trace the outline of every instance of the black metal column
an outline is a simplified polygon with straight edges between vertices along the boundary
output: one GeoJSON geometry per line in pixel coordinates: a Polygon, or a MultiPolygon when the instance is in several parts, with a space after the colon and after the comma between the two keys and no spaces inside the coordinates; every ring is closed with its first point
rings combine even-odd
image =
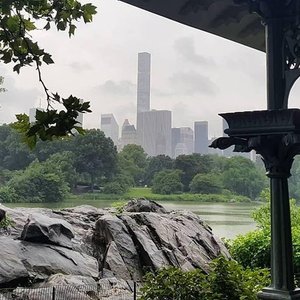
{"type": "Polygon", "coordinates": [[[271,193],[271,272],[271,283],[270,287],[264,288],[258,295],[258,299],[300,299],[300,289],[295,289],[294,278],[292,242],[290,212],[288,185],[288,180],[289,174],[283,173],[269,173],[271,193]]]}

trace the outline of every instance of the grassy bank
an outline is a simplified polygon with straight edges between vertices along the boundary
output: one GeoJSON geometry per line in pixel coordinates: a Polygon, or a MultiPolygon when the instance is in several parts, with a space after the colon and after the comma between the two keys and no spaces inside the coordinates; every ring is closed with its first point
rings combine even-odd
{"type": "Polygon", "coordinates": [[[134,198],[144,198],[153,200],[158,201],[184,201],[207,202],[250,202],[249,198],[243,196],[228,194],[227,195],[221,194],[193,194],[189,193],[175,194],[166,195],[156,194],[152,193],[151,188],[132,188],[126,193],[121,195],[105,194],[98,193],[88,194],[72,195],[67,201],[73,202],[77,200],[79,201],[88,200],[98,200],[109,201],[107,200],[116,201],[126,201],[130,200],[134,198]]]}

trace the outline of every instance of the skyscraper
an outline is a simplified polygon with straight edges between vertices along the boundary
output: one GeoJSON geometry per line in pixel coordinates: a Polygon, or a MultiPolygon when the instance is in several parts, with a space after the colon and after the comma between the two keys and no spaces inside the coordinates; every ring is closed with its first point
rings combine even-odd
{"type": "Polygon", "coordinates": [[[194,142],[194,152],[197,153],[204,154],[208,154],[208,122],[206,121],[196,121],[198,122],[194,122],[194,133],[195,137],[194,142]]]}
{"type": "Polygon", "coordinates": [[[142,113],[145,112],[150,111],[150,82],[151,60],[151,56],[148,52],[143,52],[138,54],[138,65],[137,88],[137,139],[139,145],[143,145],[144,141],[144,135],[141,130],[142,124],[142,113]]]}
{"type": "Polygon", "coordinates": [[[36,122],[36,114],[37,110],[42,111],[43,111],[43,108],[39,107],[35,108],[30,108],[29,111],[29,121],[31,124],[35,122],[36,122]]]}
{"type": "Polygon", "coordinates": [[[118,145],[119,133],[119,127],[117,122],[113,114],[101,114],[101,129],[107,137],[110,137],[113,141],[115,145],[118,145]]]}
{"type": "Polygon", "coordinates": [[[125,120],[122,127],[121,138],[121,148],[129,144],[137,144],[137,136],[135,126],[130,124],[127,118],[125,120]]]}
{"type": "Polygon", "coordinates": [[[175,158],[179,155],[185,154],[186,155],[192,154],[194,150],[194,134],[193,130],[189,127],[182,127],[178,128],[172,128],[172,157],[175,158]]]}
{"type": "Polygon", "coordinates": [[[140,112],[141,122],[139,130],[142,137],[142,143],[141,145],[145,151],[149,156],[154,156],[162,154],[166,155],[171,156],[171,111],[163,110],[150,110],[152,111],[140,112]]]}
{"type": "Polygon", "coordinates": [[[137,113],[148,111],[150,110],[150,82],[151,60],[151,56],[148,52],[143,52],[138,54],[138,67],[137,88],[137,113]]]}

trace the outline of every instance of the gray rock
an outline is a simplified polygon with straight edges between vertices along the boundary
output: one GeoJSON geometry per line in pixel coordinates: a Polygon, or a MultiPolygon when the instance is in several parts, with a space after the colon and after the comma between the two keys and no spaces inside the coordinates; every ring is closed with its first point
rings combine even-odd
{"type": "Polygon", "coordinates": [[[95,251],[95,255],[100,263],[100,269],[105,268],[111,270],[117,277],[125,279],[139,279],[144,270],[157,270],[163,267],[170,266],[180,267],[184,270],[191,270],[196,268],[200,268],[205,272],[209,272],[209,263],[212,259],[222,255],[229,258],[230,256],[225,246],[212,232],[210,227],[204,223],[202,219],[193,213],[184,211],[161,214],[149,212],[131,213],[126,213],[116,216],[107,214],[99,218],[96,224],[94,240],[95,251]],[[128,269],[130,277],[126,274],[128,269]]]}
{"type": "Polygon", "coordinates": [[[27,221],[21,234],[21,239],[27,241],[38,243],[46,243],[53,244],[69,248],[72,248],[72,244],[71,239],[74,238],[74,234],[72,226],[67,222],[63,220],[56,218],[51,218],[47,216],[40,214],[35,213],[29,216],[27,221]]]}
{"type": "Polygon", "coordinates": [[[60,273],[87,276],[97,278],[98,276],[98,264],[95,258],[63,247],[41,244],[32,243],[23,241],[13,240],[8,237],[0,237],[0,244],[3,246],[0,252],[0,284],[16,281],[19,281],[25,278],[36,280],[43,280],[48,278],[52,274],[60,273]]]}
{"type": "Polygon", "coordinates": [[[133,240],[124,223],[116,215],[106,214],[99,218],[95,226],[95,232],[93,241],[95,249],[95,254],[101,265],[101,269],[110,266],[111,269],[113,262],[119,263],[118,264],[117,270],[122,270],[122,274],[118,274],[119,278],[128,279],[140,280],[142,277],[141,267],[139,263],[139,256],[133,240]],[[127,270],[127,272],[122,265],[122,261],[127,270]],[[131,278],[127,278],[129,274],[131,278]]]}
{"type": "Polygon", "coordinates": [[[150,212],[163,213],[167,213],[167,212],[164,207],[152,200],[142,199],[135,199],[130,201],[125,205],[124,210],[124,211],[131,212],[150,212]]]}

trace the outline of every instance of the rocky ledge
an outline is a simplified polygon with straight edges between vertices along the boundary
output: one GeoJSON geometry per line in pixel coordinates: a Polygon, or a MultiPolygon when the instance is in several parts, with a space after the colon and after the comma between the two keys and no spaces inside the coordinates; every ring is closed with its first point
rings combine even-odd
{"type": "MultiPolygon", "coordinates": [[[[176,211],[168,212],[161,206],[154,202],[146,200],[132,200],[125,207],[123,212],[118,215],[114,209],[100,209],[90,206],[81,206],[62,210],[17,208],[12,209],[0,206],[15,223],[9,234],[5,230],[1,230],[0,243],[1,247],[0,256],[0,287],[6,287],[14,288],[14,299],[24,299],[24,292],[27,299],[38,299],[37,295],[18,286],[29,286],[36,287],[37,291],[46,287],[57,286],[72,286],[80,295],[84,294],[85,299],[95,299],[95,291],[100,287],[107,291],[107,295],[102,294],[100,299],[108,299],[119,294],[126,295],[131,299],[132,281],[141,281],[144,273],[168,266],[175,266],[187,270],[199,268],[205,272],[209,272],[208,262],[217,256],[222,255],[229,258],[229,253],[220,239],[213,234],[211,229],[199,216],[187,211],[176,211]]],[[[75,299],[80,296],[71,296],[75,299]]]]}

